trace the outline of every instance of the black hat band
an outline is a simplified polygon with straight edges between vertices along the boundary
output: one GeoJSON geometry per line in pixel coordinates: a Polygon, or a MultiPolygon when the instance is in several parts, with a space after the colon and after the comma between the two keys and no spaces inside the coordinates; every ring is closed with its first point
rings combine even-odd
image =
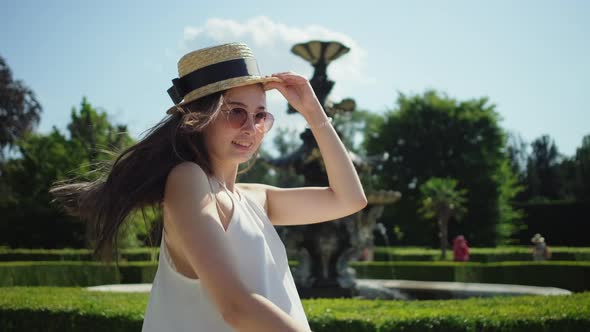
{"type": "Polygon", "coordinates": [[[184,96],[192,91],[213,83],[233,78],[245,76],[259,76],[259,69],[255,58],[240,58],[212,64],[196,70],[180,78],[176,78],[172,80],[173,85],[167,91],[175,105],[179,103],[184,99],[184,96]]]}

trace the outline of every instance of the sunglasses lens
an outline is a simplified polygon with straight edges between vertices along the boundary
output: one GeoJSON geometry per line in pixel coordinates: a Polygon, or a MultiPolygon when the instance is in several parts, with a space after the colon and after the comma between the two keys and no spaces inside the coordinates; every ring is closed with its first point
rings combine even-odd
{"type": "Polygon", "coordinates": [[[234,128],[240,128],[246,121],[248,116],[248,112],[246,110],[239,108],[235,108],[229,111],[229,122],[233,129],[234,128]]]}
{"type": "MultiPolygon", "coordinates": [[[[245,109],[239,108],[235,108],[230,110],[228,114],[228,119],[231,127],[236,129],[242,127],[246,122],[248,120],[249,114],[245,109]]],[[[253,119],[256,127],[260,130],[266,132],[271,129],[274,122],[274,118],[272,114],[268,112],[263,111],[255,114],[253,119]]]]}
{"type": "Polygon", "coordinates": [[[274,122],[274,117],[271,113],[267,112],[262,112],[260,113],[264,113],[264,119],[262,122],[264,132],[268,132],[272,127],[274,122]]]}

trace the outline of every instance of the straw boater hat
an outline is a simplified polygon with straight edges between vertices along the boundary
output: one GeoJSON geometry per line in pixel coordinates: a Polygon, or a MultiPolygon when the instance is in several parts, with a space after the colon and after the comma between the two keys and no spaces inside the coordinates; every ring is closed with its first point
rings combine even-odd
{"type": "Polygon", "coordinates": [[[261,76],[257,63],[250,48],[245,43],[228,43],[220,45],[201,49],[187,53],[178,62],[178,77],[172,80],[173,86],[167,91],[175,105],[166,111],[170,114],[175,113],[179,107],[204,96],[220,91],[235,87],[257,83],[276,82],[283,82],[279,78],[268,76],[261,76]]]}
{"type": "Polygon", "coordinates": [[[542,234],[536,233],[532,239],[531,237],[531,242],[534,243],[543,243],[545,241],[543,237],[540,235],[542,234]]]}

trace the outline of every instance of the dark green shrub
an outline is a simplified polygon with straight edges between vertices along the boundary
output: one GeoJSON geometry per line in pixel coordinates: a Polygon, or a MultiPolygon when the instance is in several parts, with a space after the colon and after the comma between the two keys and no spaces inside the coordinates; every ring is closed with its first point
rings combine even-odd
{"type": "Polygon", "coordinates": [[[108,266],[104,264],[92,262],[4,262],[0,264],[0,286],[86,286],[106,284],[117,284],[121,282],[121,277],[119,271],[115,265],[108,266]]]}
{"type": "MultiPolygon", "coordinates": [[[[514,297],[476,298],[464,300],[426,301],[398,301],[343,299],[323,299],[303,300],[303,306],[314,332],[329,332],[342,331],[347,332],[426,331],[469,332],[484,331],[488,332],[577,331],[590,331],[590,292],[565,296],[524,296],[514,297]]],[[[100,331],[119,332],[140,330],[149,297],[148,293],[122,293],[92,292],[78,288],[54,287],[9,287],[0,289],[0,328],[6,332],[19,331],[73,332],[100,331]]]]}
{"type": "MultiPolygon", "coordinates": [[[[93,261],[91,251],[87,249],[10,249],[2,248],[0,251],[0,261],[93,261]]],[[[121,249],[119,261],[155,261],[159,253],[159,248],[138,248],[136,249],[121,249]]]]}
{"type": "MultiPolygon", "coordinates": [[[[487,248],[470,248],[470,262],[480,262],[484,263],[493,262],[516,261],[532,261],[531,247],[525,246],[505,246],[507,247],[487,248]]],[[[374,255],[374,261],[440,261],[440,249],[432,249],[412,247],[376,247],[374,255]]],[[[573,247],[556,247],[550,246],[553,261],[590,261],[590,248],[586,247],[579,248],[573,247]]],[[[447,256],[447,261],[453,261],[452,249],[447,256]]]]}

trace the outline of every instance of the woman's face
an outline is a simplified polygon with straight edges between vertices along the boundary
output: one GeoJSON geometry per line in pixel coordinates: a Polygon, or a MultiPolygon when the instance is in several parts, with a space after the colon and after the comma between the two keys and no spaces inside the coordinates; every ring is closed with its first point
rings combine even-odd
{"type": "Polygon", "coordinates": [[[205,144],[212,159],[221,160],[231,160],[238,163],[243,163],[248,161],[252,157],[259,147],[265,134],[263,130],[255,125],[254,120],[254,115],[259,112],[266,111],[266,97],[264,89],[259,84],[254,84],[233,88],[227,91],[224,95],[219,116],[203,130],[205,144]],[[234,128],[230,123],[228,117],[230,111],[240,111],[237,109],[242,109],[248,112],[248,120],[239,128],[234,128]],[[245,145],[249,147],[243,147],[239,145],[245,145]]]}

